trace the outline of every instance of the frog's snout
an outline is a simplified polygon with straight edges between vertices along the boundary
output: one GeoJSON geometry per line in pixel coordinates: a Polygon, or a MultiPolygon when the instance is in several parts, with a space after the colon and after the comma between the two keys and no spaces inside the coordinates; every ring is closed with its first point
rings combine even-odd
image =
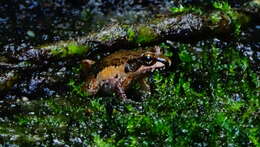
{"type": "Polygon", "coordinates": [[[172,64],[170,59],[168,58],[157,58],[157,61],[162,63],[166,66],[164,67],[168,67],[167,68],[171,66],[171,64],[172,64]]]}

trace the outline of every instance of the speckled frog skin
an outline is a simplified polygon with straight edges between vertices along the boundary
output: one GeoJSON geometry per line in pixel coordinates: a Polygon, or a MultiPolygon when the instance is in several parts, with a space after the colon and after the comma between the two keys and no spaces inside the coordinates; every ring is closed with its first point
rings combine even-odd
{"type": "Polygon", "coordinates": [[[82,61],[84,67],[88,73],[86,76],[86,80],[84,84],[83,89],[89,93],[89,94],[94,95],[99,92],[106,93],[116,93],[121,99],[126,100],[127,98],[126,91],[129,87],[133,81],[137,81],[141,83],[141,87],[145,90],[150,90],[149,85],[146,83],[145,78],[147,74],[156,70],[166,69],[165,68],[171,65],[171,60],[162,54],[159,47],[154,47],[155,51],[147,50],[121,50],[110,55],[102,59],[96,63],[94,61],[86,59],[82,61]]]}

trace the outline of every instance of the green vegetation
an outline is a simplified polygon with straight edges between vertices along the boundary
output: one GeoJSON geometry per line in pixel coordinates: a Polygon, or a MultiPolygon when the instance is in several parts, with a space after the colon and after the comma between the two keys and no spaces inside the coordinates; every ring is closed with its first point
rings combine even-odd
{"type": "MultiPolygon", "coordinates": [[[[234,30],[233,30],[235,35],[237,36],[240,34],[241,30],[241,26],[249,21],[249,17],[244,15],[233,8],[231,7],[227,1],[213,1],[211,5],[215,10],[219,10],[218,11],[214,11],[210,13],[209,17],[211,22],[213,26],[211,27],[214,27],[214,25],[219,26],[220,26],[219,22],[225,17],[225,19],[230,19],[231,22],[233,26],[234,30]]],[[[200,15],[201,15],[205,14],[209,12],[208,10],[202,7],[186,6],[181,5],[178,7],[174,7],[169,10],[174,14],[187,13],[196,13],[200,15]]]]}
{"type": "Polygon", "coordinates": [[[125,27],[127,28],[127,37],[128,41],[133,42],[139,44],[143,44],[152,42],[156,40],[158,35],[159,34],[156,34],[152,28],[148,26],[142,25],[140,26],[135,29],[133,27],[129,26],[125,27]]]}
{"type": "Polygon", "coordinates": [[[185,6],[181,5],[178,7],[174,7],[169,10],[174,14],[185,13],[190,13],[191,12],[199,14],[203,14],[203,12],[200,8],[192,6],[185,6]]]}
{"type": "Polygon", "coordinates": [[[137,34],[136,42],[138,43],[142,43],[140,44],[150,42],[155,40],[157,36],[153,29],[147,26],[140,26],[137,31],[138,31],[137,34]]]}
{"type": "Polygon", "coordinates": [[[211,13],[209,17],[213,25],[214,24],[218,24],[221,20],[222,19],[221,14],[220,12],[214,12],[216,13],[211,13]]]}
{"type": "Polygon", "coordinates": [[[224,1],[214,1],[213,3],[213,7],[224,11],[227,12],[232,11],[232,9],[230,5],[229,6],[228,2],[224,1]]]}
{"type": "Polygon", "coordinates": [[[234,26],[234,31],[235,35],[239,35],[241,31],[241,25],[245,23],[249,20],[249,18],[241,14],[240,14],[231,7],[228,3],[229,2],[223,1],[214,1],[212,5],[213,5],[214,8],[220,10],[226,14],[231,18],[232,23],[234,26]]]}
{"type": "Polygon", "coordinates": [[[230,45],[219,48],[213,39],[201,45],[193,46],[189,44],[177,43],[173,46],[179,49],[178,54],[172,54],[173,47],[161,43],[161,47],[167,50],[166,52],[174,61],[178,58],[179,62],[174,62],[176,68],[170,70],[166,73],[160,72],[154,73],[153,80],[154,93],[149,97],[138,104],[126,104],[115,98],[87,96],[81,92],[80,85],[77,85],[75,81],[71,80],[69,84],[72,89],[71,93],[65,97],[34,101],[29,104],[22,104],[22,111],[18,113],[8,120],[0,120],[0,134],[4,134],[0,138],[6,144],[18,143],[21,144],[39,144],[41,143],[49,145],[79,145],[116,146],[158,146],[162,145],[177,146],[259,146],[259,134],[260,130],[259,123],[259,93],[260,81],[259,77],[253,70],[247,57],[243,56],[230,45]],[[5,128],[11,128],[15,131],[6,132],[5,128]],[[202,49],[196,52],[193,47],[202,49]],[[9,139],[16,134],[16,139],[9,139]]]}
{"type": "Polygon", "coordinates": [[[84,83],[78,84],[77,85],[76,81],[71,79],[68,84],[68,86],[70,86],[72,90],[70,91],[73,93],[82,97],[85,97],[89,95],[89,94],[82,90],[82,87],[84,83]]]}
{"type": "Polygon", "coordinates": [[[132,27],[129,27],[127,30],[127,36],[129,41],[133,41],[135,37],[135,32],[132,27]]]}
{"type": "Polygon", "coordinates": [[[50,54],[58,56],[65,57],[73,55],[81,55],[88,52],[89,48],[89,46],[87,44],[85,45],[78,44],[78,43],[74,41],[70,41],[64,42],[66,41],[61,41],[55,44],[42,46],[39,47],[39,48],[44,50],[48,50],[50,53],[50,54]]]}
{"type": "Polygon", "coordinates": [[[80,54],[78,55],[86,53],[88,49],[87,47],[86,49],[86,46],[75,44],[77,43],[72,43],[68,44],[67,54],[69,55],[80,54]]]}

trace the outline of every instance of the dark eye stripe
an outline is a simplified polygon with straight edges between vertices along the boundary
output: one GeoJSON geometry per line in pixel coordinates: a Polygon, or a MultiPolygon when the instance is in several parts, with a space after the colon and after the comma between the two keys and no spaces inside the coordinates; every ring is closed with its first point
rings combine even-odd
{"type": "Polygon", "coordinates": [[[132,59],[134,60],[130,60],[126,63],[125,67],[125,71],[126,73],[129,72],[133,72],[137,70],[138,70],[141,65],[137,59],[132,59]]]}

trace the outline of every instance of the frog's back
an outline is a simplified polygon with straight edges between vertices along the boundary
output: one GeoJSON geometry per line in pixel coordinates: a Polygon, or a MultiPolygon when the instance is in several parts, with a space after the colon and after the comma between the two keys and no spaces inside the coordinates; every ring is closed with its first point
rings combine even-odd
{"type": "Polygon", "coordinates": [[[144,54],[144,50],[121,50],[119,51],[114,53],[106,57],[102,60],[101,61],[99,64],[101,64],[106,67],[107,66],[116,66],[121,65],[125,63],[129,60],[131,59],[140,57],[143,52],[144,54]]]}
{"type": "Polygon", "coordinates": [[[141,50],[120,50],[105,57],[96,63],[95,63],[91,69],[90,74],[94,74],[95,75],[99,72],[103,70],[105,68],[111,66],[119,66],[124,64],[129,60],[135,58],[137,58],[145,51],[141,50]]]}

